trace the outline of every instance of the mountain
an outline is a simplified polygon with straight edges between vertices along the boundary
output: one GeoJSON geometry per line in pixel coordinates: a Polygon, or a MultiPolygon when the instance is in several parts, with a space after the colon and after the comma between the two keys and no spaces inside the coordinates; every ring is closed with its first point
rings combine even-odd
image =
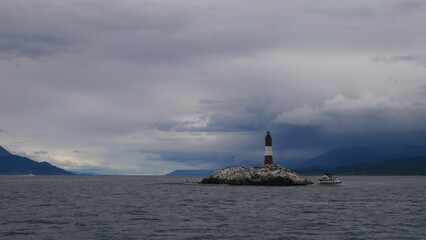
{"type": "Polygon", "coordinates": [[[26,175],[30,174],[39,175],[74,175],[74,173],[65,170],[52,165],[47,162],[37,162],[25,157],[21,157],[10,153],[2,147],[0,145],[0,175],[26,175]]]}
{"type": "Polygon", "coordinates": [[[343,175],[353,175],[351,174],[360,175],[426,175],[426,156],[419,156],[421,157],[405,158],[396,158],[384,161],[377,163],[364,163],[346,166],[340,167],[332,170],[333,173],[343,175]]]}
{"type": "Polygon", "coordinates": [[[378,163],[385,160],[395,158],[407,158],[419,156],[426,156],[426,145],[372,145],[374,146],[360,147],[345,147],[334,149],[311,159],[305,162],[296,168],[301,170],[314,169],[321,170],[334,169],[339,167],[364,163],[378,163]]]}
{"type": "Polygon", "coordinates": [[[210,175],[215,171],[213,170],[175,170],[171,172],[165,175],[169,176],[206,176],[210,175]]]}
{"type": "Polygon", "coordinates": [[[0,147],[0,156],[11,155],[11,153],[9,152],[1,146],[0,147]]]}

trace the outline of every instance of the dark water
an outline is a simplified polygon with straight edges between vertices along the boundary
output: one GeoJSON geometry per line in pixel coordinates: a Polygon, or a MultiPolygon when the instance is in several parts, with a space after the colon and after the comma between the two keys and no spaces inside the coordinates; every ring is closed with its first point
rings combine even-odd
{"type": "MultiPolygon", "coordinates": [[[[426,239],[426,177],[341,177],[343,184],[339,186],[324,186],[317,184],[304,187],[264,187],[184,184],[188,178],[177,177],[123,176],[54,176],[50,177],[0,176],[0,239],[426,239]]],[[[189,181],[198,181],[202,178],[189,178],[189,181]]],[[[317,177],[308,177],[315,182],[317,177]]]]}

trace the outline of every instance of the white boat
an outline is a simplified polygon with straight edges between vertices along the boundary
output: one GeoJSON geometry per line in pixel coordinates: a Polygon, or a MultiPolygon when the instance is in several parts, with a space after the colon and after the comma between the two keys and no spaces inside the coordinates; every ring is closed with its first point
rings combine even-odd
{"type": "Polygon", "coordinates": [[[341,180],[340,180],[336,177],[329,173],[325,173],[320,179],[317,180],[319,180],[321,184],[337,184],[342,183],[341,180]]]}

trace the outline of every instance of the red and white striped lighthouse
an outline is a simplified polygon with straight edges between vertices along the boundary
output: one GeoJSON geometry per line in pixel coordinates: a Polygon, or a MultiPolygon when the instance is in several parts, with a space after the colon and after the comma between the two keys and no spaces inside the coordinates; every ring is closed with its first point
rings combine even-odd
{"type": "Polygon", "coordinates": [[[268,131],[265,138],[265,153],[264,164],[273,164],[272,149],[272,139],[269,131],[268,131]]]}

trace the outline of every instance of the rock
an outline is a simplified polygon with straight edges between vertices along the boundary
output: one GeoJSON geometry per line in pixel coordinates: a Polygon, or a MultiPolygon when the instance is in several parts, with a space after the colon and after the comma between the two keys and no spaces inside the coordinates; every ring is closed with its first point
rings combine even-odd
{"type": "Polygon", "coordinates": [[[275,185],[280,186],[303,185],[314,184],[306,178],[292,171],[281,166],[276,164],[271,165],[267,165],[250,168],[245,168],[241,166],[234,166],[221,169],[215,171],[211,177],[205,178],[200,182],[203,184],[219,184],[242,185],[275,185]]]}

